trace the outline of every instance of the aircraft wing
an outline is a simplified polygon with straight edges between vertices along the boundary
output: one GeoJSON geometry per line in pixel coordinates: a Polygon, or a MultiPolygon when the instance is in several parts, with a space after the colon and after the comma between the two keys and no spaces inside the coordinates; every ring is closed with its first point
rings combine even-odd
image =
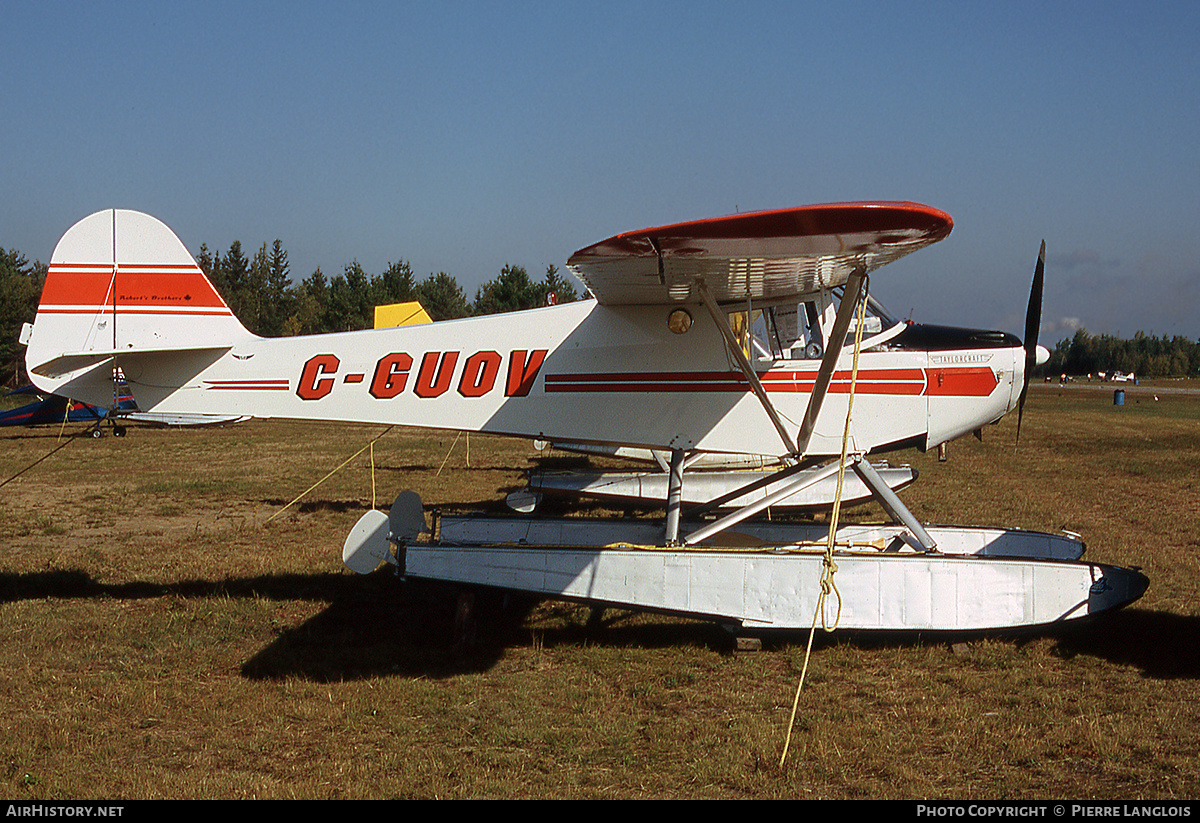
{"type": "Polygon", "coordinates": [[[133,411],[118,414],[119,419],[146,425],[164,427],[202,427],[241,422],[250,418],[245,415],[178,414],[133,411]]]}
{"type": "Polygon", "coordinates": [[[905,202],[876,202],[819,205],[735,215],[627,232],[575,252],[566,265],[585,283],[599,302],[608,305],[669,303],[689,298],[694,280],[701,279],[716,302],[791,300],[844,284],[856,268],[868,272],[948,236],[954,224],[947,213],[921,204],[905,202]]]}

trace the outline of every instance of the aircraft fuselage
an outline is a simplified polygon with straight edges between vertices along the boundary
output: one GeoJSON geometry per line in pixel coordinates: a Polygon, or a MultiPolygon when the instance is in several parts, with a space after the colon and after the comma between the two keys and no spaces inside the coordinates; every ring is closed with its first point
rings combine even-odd
{"type": "MultiPolygon", "coordinates": [[[[784,443],[742,374],[733,366],[716,325],[700,310],[685,335],[670,332],[664,306],[607,307],[587,301],[529,311],[414,326],[292,338],[245,338],[207,364],[201,355],[165,358],[148,352],[115,357],[143,409],[157,412],[230,414],[408,425],[553,439],[721,452],[784,453],[784,443]]],[[[918,348],[903,343],[903,335],[885,350],[861,352],[855,381],[851,451],[868,452],[899,443],[931,447],[992,422],[1014,407],[1021,382],[1023,351],[1007,338],[987,346],[918,348]]],[[[815,360],[779,359],[754,363],[761,383],[794,438],[820,364],[815,360]]],[[[809,451],[812,455],[839,453],[851,382],[851,355],[844,354],[835,372],[809,451]]],[[[112,396],[106,368],[69,380],[71,396],[112,396]]]]}

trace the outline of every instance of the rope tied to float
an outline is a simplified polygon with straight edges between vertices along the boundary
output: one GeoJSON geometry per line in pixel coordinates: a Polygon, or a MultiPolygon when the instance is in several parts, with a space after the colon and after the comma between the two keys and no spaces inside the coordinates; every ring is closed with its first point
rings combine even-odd
{"type": "Polygon", "coordinates": [[[802,670],[795,692],[784,746],[780,760],[780,767],[785,763],[790,743],[800,696],[810,661],[817,620],[821,617],[823,630],[829,633],[835,630],[840,619],[842,601],[834,580],[837,569],[834,553],[836,533],[838,528],[848,453],[850,429],[867,302],[868,281],[865,277],[859,296],[858,318],[855,333],[847,409],[843,432],[840,459],[835,496],[831,513],[828,537],[822,563],[822,573],[820,581],[820,592],[810,628],[802,670]],[[830,595],[836,596],[837,610],[833,624],[829,623],[826,613],[826,605],[830,595]]]}

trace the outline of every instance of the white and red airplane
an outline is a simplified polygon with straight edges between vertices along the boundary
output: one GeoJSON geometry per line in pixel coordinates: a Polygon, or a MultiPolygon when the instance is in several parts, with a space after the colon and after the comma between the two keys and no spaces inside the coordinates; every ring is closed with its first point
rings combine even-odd
{"type": "MultiPolygon", "coordinates": [[[[1078,538],[1005,530],[935,528],[919,522],[864,458],[872,452],[913,445],[926,449],[973,431],[1022,406],[1036,347],[1042,262],[1039,257],[1026,344],[1006,333],[855,319],[871,271],[949,235],[953,221],[941,211],[914,203],[849,203],[734,215],[625,233],[580,250],[567,262],[595,299],[520,312],[420,325],[303,337],[259,338],[244,329],[170,228],[143,213],[113,209],[95,213],[70,228],[54,250],[35,322],[27,334],[26,368],[39,388],[101,405],[111,402],[113,369],[120,369],[144,410],[163,413],[226,414],[395,424],[654,450],[670,453],[666,519],[649,523],[597,523],[576,519],[441,519],[427,542],[419,501],[402,494],[390,515],[369,512],[346,543],[346,564],[365,572],[385,560],[406,574],[697,615],[756,628],[792,628],[809,625],[822,538],[812,527],[754,523],[755,514],[811,484],[852,470],[897,522],[838,534],[842,626],[863,628],[984,629],[1047,624],[1120,606],[1140,596],[1147,582],[1136,572],[1084,562],[1078,538]],[[778,455],[787,466],[771,477],[771,492],[711,522],[687,522],[680,497],[685,457],[691,453],[778,455]],[[767,330],[752,343],[752,326],[767,330]]],[[[707,503],[713,509],[768,484],[761,482],[707,503]]]]}

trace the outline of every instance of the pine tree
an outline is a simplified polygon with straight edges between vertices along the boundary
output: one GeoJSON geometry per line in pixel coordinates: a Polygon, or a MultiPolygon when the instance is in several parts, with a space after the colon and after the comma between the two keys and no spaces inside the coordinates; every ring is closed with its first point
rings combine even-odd
{"type": "Polygon", "coordinates": [[[453,277],[441,271],[436,276],[432,274],[414,289],[414,296],[434,321],[461,318],[470,315],[470,310],[461,287],[453,277]]]}
{"type": "Polygon", "coordinates": [[[405,260],[397,263],[389,263],[388,267],[376,281],[376,296],[375,305],[381,305],[393,303],[408,302],[414,299],[416,284],[410,265],[405,260]]]}
{"type": "Polygon", "coordinates": [[[46,267],[40,263],[30,264],[25,256],[14,250],[6,250],[0,246],[0,384],[13,388],[28,381],[24,369],[24,348],[19,342],[22,324],[33,322],[45,277],[46,267]]]}
{"type": "Polygon", "coordinates": [[[532,281],[523,267],[506,264],[497,278],[478,287],[471,314],[480,315],[516,311],[544,305],[545,293],[543,289],[532,281]]]}

